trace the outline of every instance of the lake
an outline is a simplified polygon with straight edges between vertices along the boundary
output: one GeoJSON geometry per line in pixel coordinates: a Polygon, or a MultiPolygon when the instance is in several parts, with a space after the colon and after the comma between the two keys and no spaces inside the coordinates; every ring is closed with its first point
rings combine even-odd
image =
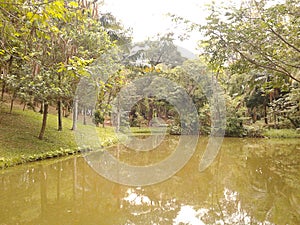
{"type": "MultiPolygon", "coordinates": [[[[0,171],[0,225],[27,224],[72,225],[79,224],[120,225],[147,224],[189,224],[196,225],[201,224],[289,224],[293,225],[300,224],[300,139],[250,139],[224,138],[220,151],[212,164],[205,171],[199,172],[199,164],[209,138],[200,137],[197,148],[192,157],[184,167],[168,179],[156,184],[141,186],[122,185],[111,181],[98,174],[87,162],[83,156],[77,156],[43,161],[17,166],[0,171]]],[[[178,143],[178,137],[167,136],[158,147],[150,151],[134,151],[121,145],[114,146],[107,149],[109,153],[123,162],[135,166],[143,166],[152,165],[161,161],[170,156],[178,143]]],[[[93,155],[101,158],[102,151],[93,155]]]]}

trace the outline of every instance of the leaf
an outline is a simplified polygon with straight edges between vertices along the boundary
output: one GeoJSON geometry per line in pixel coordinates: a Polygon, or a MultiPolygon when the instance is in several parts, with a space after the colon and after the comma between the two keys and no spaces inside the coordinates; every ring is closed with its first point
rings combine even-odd
{"type": "Polygon", "coordinates": [[[70,1],[72,2],[69,2],[69,6],[74,8],[78,8],[78,3],[74,1],[70,1]]]}
{"type": "Polygon", "coordinates": [[[34,14],[31,12],[29,12],[26,14],[27,18],[31,20],[34,14]]]}

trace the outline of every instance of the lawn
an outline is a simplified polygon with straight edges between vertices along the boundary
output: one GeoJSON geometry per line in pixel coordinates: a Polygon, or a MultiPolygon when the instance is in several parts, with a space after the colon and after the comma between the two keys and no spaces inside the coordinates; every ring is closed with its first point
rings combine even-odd
{"type": "MultiPolygon", "coordinates": [[[[70,118],[63,118],[63,131],[57,131],[57,115],[49,114],[47,123],[47,127],[44,140],[39,140],[38,136],[42,120],[42,114],[28,110],[23,111],[19,109],[14,109],[11,115],[8,112],[7,106],[2,105],[0,112],[0,167],[6,167],[30,161],[38,160],[71,154],[74,154],[84,150],[82,146],[78,146],[75,137],[74,131],[71,130],[72,122],[70,118]]],[[[105,128],[95,128],[94,126],[88,125],[84,126],[81,121],[78,121],[78,130],[88,136],[89,132],[88,131],[93,129],[101,140],[101,146],[109,145],[117,142],[117,138],[114,133],[113,128],[109,127],[105,128]]],[[[90,146],[86,146],[87,149],[90,146]]]]}

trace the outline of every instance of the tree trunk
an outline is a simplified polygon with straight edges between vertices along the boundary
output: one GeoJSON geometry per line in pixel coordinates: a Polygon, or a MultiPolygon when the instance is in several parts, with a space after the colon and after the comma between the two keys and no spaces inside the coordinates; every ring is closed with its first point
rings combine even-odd
{"type": "Polygon", "coordinates": [[[119,132],[120,130],[121,115],[120,114],[120,98],[118,98],[118,102],[117,105],[118,103],[117,108],[117,125],[116,132],[119,132]]]}
{"type": "MultiPolygon", "coordinates": [[[[58,131],[62,131],[63,127],[62,129],[62,102],[61,98],[59,98],[57,103],[58,113],[58,131]]],[[[61,87],[61,75],[62,74],[58,73],[59,87],[61,87]]]]}
{"type": "Polygon", "coordinates": [[[0,73],[2,72],[3,76],[2,90],[1,95],[1,101],[5,100],[4,99],[4,95],[6,87],[6,84],[5,79],[7,75],[7,71],[3,66],[2,71],[1,70],[0,73]]]}
{"type": "Polygon", "coordinates": [[[16,97],[16,95],[14,92],[11,99],[10,109],[9,113],[11,114],[13,109],[14,101],[16,97]]]}
{"type": "Polygon", "coordinates": [[[43,114],[44,110],[44,104],[45,103],[41,102],[39,113],[43,114]]]}
{"type": "Polygon", "coordinates": [[[73,121],[72,130],[74,130],[74,132],[77,128],[77,124],[78,108],[78,100],[77,95],[74,100],[73,113],[73,121]]]}
{"type": "Polygon", "coordinates": [[[60,98],[57,103],[58,113],[58,131],[62,131],[63,127],[62,129],[62,102],[60,98]]]}
{"type": "Polygon", "coordinates": [[[256,108],[255,106],[252,110],[252,118],[254,124],[257,120],[256,108]]]}
{"type": "Polygon", "coordinates": [[[83,124],[86,125],[86,108],[84,105],[83,110],[83,124]]]}
{"type": "Polygon", "coordinates": [[[11,114],[13,109],[14,99],[13,97],[11,100],[11,101],[9,114],[11,114]]]}
{"type": "Polygon", "coordinates": [[[4,96],[6,85],[5,81],[3,81],[1,95],[1,101],[5,100],[4,99],[4,96]]]}
{"type": "Polygon", "coordinates": [[[151,126],[151,124],[150,124],[153,117],[153,104],[152,99],[148,99],[147,102],[148,100],[148,110],[147,108],[148,112],[147,118],[148,122],[148,126],[151,126]]]}
{"type": "Polygon", "coordinates": [[[265,101],[264,104],[264,118],[265,124],[268,124],[267,111],[267,105],[265,101]]]}
{"type": "Polygon", "coordinates": [[[43,118],[42,125],[38,139],[39,138],[41,141],[44,137],[44,135],[46,127],[48,112],[48,106],[49,106],[47,102],[44,103],[44,107],[43,118]]]}

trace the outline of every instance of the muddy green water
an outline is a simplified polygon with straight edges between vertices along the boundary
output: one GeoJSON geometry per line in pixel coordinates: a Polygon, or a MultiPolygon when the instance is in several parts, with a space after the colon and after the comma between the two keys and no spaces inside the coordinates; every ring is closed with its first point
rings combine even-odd
{"type": "MultiPolygon", "coordinates": [[[[125,186],[114,183],[102,177],[93,170],[82,157],[78,156],[55,160],[49,160],[15,167],[0,171],[0,225],[26,224],[81,225],[108,225],[139,224],[143,225],[154,224],[189,224],[196,225],[201,224],[286,224],[295,225],[300,224],[300,139],[276,140],[254,139],[239,139],[225,138],[218,156],[212,165],[202,173],[198,171],[200,160],[207,142],[207,138],[200,138],[197,150],[189,162],[176,175],[161,183],[149,186],[141,187],[125,186]]],[[[169,156],[177,143],[177,137],[168,137],[157,149],[147,152],[135,152],[122,146],[118,146],[108,149],[111,154],[118,156],[121,161],[134,165],[147,165],[155,163],[169,156]]]]}

